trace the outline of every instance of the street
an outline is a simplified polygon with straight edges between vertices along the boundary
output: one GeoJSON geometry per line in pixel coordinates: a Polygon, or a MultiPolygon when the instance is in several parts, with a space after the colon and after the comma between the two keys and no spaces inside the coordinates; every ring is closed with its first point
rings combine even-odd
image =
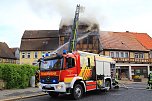
{"type": "MultiPolygon", "coordinates": [[[[125,85],[129,88],[127,89],[122,87],[119,89],[112,90],[108,92],[95,91],[91,91],[87,93],[83,97],[83,98],[78,101],[100,101],[98,100],[103,101],[152,101],[152,90],[147,90],[145,89],[146,85],[144,84],[128,84],[130,85],[125,85]]],[[[71,95],[60,95],[60,96],[56,98],[52,98],[48,95],[44,95],[46,96],[32,97],[34,98],[21,99],[18,101],[69,101],[67,100],[71,101],[73,99],[69,96],[71,95]]]]}

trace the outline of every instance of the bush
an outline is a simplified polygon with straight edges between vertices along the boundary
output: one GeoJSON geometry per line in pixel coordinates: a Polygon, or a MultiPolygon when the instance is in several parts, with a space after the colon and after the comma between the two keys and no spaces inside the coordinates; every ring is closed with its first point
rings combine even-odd
{"type": "Polygon", "coordinates": [[[14,88],[24,88],[29,87],[29,84],[31,76],[35,75],[35,73],[38,68],[38,67],[30,65],[25,65],[9,64],[0,64],[0,79],[4,80],[6,83],[6,84],[5,88],[9,89],[14,88]]]}

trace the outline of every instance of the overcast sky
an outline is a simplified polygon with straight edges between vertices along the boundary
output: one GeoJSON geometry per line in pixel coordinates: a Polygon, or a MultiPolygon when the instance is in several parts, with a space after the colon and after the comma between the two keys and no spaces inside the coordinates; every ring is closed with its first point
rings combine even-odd
{"type": "Polygon", "coordinates": [[[110,31],[123,32],[127,31],[136,32],[143,32],[147,33],[152,37],[152,4],[152,0],[1,0],[0,3],[0,42],[6,42],[9,46],[10,47],[20,47],[21,38],[25,30],[46,30],[59,29],[59,27],[60,21],[62,17],[69,17],[73,18],[76,6],[76,4],[79,4],[85,7],[85,12],[81,13],[80,20],[82,16],[83,17],[93,18],[97,19],[97,20],[100,25],[100,30],[103,31],[110,31]]]}

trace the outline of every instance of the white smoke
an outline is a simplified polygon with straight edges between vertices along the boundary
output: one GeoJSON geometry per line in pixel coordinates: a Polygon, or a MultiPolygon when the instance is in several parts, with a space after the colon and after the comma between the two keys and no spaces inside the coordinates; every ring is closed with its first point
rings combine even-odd
{"type": "MultiPolygon", "coordinates": [[[[27,0],[29,5],[33,11],[34,12],[39,16],[47,16],[49,17],[53,15],[55,16],[56,15],[60,15],[62,20],[62,18],[74,19],[74,15],[76,7],[77,4],[81,4],[79,5],[85,7],[84,13],[80,14],[80,21],[82,21],[81,19],[86,22],[87,20],[87,23],[95,23],[99,25],[99,23],[101,23],[104,17],[101,12],[102,12],[101,7],[101,5],[96,3],[97,2],[90,0],[92,1],[88,0],[63,0],[65,1],[61,0],[27,0]]],[[[101,1],[96,0],[99,2],[101,1]]]]}

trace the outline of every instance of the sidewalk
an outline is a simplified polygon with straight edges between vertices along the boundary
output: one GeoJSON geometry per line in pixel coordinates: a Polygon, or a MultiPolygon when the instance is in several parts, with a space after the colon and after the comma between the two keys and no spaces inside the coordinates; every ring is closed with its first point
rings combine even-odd
{"type": "Polygon", "coordinates": [[[10,101],[24,98],[28,98],[36,96],[40,96],[48,94],[43,92],[38,88],[34,88],[30,87],[31,88],[22,89],[18,89],[4,90],[0,90],[0,101],[10,101]]]}
{"type": "Polygon", "coordinates": [[[142,82],[134,82],[133,80],[123,79],[118,81],[119,83],[124,84],[135,84],[136,83],[147,84],[148,79],[146,78],[142,78],[142,82]]]}

